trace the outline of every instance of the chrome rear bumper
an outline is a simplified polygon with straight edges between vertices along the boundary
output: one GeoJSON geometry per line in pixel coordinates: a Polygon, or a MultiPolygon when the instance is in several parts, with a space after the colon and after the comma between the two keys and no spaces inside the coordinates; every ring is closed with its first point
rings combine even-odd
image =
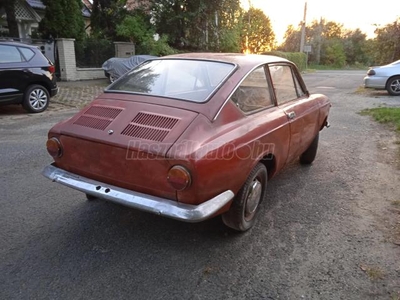
{"type": "Polygon", "coordinates": [[[66,171],[49,164],[43,169],[42,174],[51,180],[93,196],[130,207],[171,218],[188,222],[199,222],[207,219],[211,217],[230,201],[234,197],[234,193],[228,190],[205,202],[199,205],[191,205],[178,202],[125,189],[110,185],[83,177],[66,171]]]}

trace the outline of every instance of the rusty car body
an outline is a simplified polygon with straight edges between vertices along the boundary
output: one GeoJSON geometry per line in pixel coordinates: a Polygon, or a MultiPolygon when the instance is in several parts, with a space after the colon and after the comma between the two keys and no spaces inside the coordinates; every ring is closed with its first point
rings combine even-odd
{"type": "Polygon", "coordinates": [[[50,179],[85,193],[88,199],[100,198],[145,211],[188,222],[198,222],[221,214],[226,225],[236,230],[245,231],[253,226],[260,204],[265,197],[266,182],[291,161],[299,157],[301,163],[308,164],[312,163],[317,152],[319,133],[328,123],[328,115],[331,104],[326,96],[319,94],[310,95],[295,65],[288,60],[273,56],[213,53],[194,53],[168,56],[149,60],[126,74],[107,88],[104,93],[71,118],[55,125],[48,133],[47,149],[54,159],[54,163],[44,168],[43,174],[50,179]]]}

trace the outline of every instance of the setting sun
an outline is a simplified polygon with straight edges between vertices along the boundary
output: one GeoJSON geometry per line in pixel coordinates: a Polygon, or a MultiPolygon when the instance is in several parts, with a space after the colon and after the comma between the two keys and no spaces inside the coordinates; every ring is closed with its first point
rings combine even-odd
{"type": "MultiPolygon", "coordinates": [[[[354,29],[358,28],[366,34],[368,38],[373,38],[376,26],[383,26],[396,20],[400,15],[399,9],[388,9],[393,6],[393,1],[385,0],[380,1],[379,4],[371,5],[364,1],[358,0],[349,1],[347,0],[338,0],[334,2],[329,2],[317,0],[307,0],[307,24],[316,19],[324,18],[329,21],[334,21],[343,24],[346,29],[354,29]]],[[[242,7],[247,10],[250,2],[253,7],[262,9],[266,15],[270,18],[276,37],[278,44],[282,43],[288,25],[292,25],[296,26],[302,21],[305,1],[294,0],[290,0],[278,2],[267,0],[242,0],[242,7]]]]}

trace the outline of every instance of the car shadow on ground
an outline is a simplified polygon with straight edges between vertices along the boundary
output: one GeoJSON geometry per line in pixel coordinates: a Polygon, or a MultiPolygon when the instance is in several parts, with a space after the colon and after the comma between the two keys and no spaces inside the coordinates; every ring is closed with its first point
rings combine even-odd
{"type": "Polygon", "coordinates": [[[7,115],[25,115],[29,114],[26,110],[25,111],[21,105],[8,105],[6,106],[0,106],[0,116],[7,115]]]}
{"type": "Polygon", "coordinates": [[[71,106],[66,105],[58,103],[51,102],[48,107],[44,112],[38,113],[30,113],[25,110],[22,106],[23,105],[8,105],[0,106],[0,119],[6,120],[9,119],[20,119],[28,117],[37,116],[37,117],[41,116],[45,116],[51,113],[68,110],[71,110],[71,106]]]}

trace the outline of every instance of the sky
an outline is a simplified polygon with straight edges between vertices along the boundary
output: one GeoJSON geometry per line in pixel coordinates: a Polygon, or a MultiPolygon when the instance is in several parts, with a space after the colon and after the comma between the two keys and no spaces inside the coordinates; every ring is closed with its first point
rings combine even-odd
{"type": "MultiPolygon", "coordinates": [[[[345,29],[354,29],[358,28],[366,34],[368,38],[373,38],[375,27],[373,24],[378,24],[381,26],[394,22],[400,15],[400,10],[395,3],[399,0],[379,0],[376,2],[370,2],[363,0],[337,0],[333,1],[323,0],[307,0],[307,13],[306,24],[310,23],[315,19],[319,20],[322,17],[329,21],[334,21],[338,23],[343,24],[345,29]]],[[[252,5],[256,8],[261,8],[270,19],[279,45],[283,40],[284,34],[288,25],[292,25],[297,26],[303,19],[305,0],[250,0],[252,5]]],[[[244,9],[248,9],[249,5],[249,0],[241,0],[244,9]]]]}

